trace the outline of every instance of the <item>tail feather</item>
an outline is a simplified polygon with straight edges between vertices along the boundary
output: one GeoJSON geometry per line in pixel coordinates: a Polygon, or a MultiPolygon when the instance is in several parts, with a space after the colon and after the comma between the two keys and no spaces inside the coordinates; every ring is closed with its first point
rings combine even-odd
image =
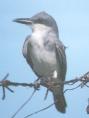
{"type": "Polygon", "coordinates": [[[67,107],[66,101],[64,95],[62,91],[60,93],[60,90],[58,88],[57,91],[54,91],[53,94],[55,106],[58,111],[62,113],[65,113],[66,111],[66,105],[67,107]]]}

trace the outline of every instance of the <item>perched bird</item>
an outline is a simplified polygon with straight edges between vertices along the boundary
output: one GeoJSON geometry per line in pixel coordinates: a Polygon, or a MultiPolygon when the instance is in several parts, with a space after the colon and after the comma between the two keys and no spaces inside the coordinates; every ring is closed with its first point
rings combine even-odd
{"type": "Polygon", "coordinates": [[[38,77],[38,78],[45,77],[50,77],[51,79],[51,74],[53,75],[52,80],[52,82],[56,82],[58,84],[54,86],[54,87],[50,89],[53,94],[55,106],[56,106],[56,109],[62,113],[65,113],[66,111],[66,103],[63,91],[64,85],[62,84],[60,84],[60,82],[64,82],[66,74],[66,62],[65,47],[61,41],[59,39],[59,35],[58,28],[56,22],[53,17],[48,14],[45,12],[41,12],[35,15],[30,18],[18,18],[14,20],[15,22],[25,24],[28,26],[31,26],[32,30],[32,34],[26,38],[26,39],[23,46],[23,51],[22,51],[25,58],[27,62],[31,67],[32,69],[38,77]]]}

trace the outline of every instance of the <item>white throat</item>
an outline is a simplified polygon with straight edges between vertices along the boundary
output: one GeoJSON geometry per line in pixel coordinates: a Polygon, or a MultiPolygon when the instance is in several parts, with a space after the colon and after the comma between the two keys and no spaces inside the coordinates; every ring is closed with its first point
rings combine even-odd
{"type": "Polygon", "coordinates": [[[40,33],[45,32],[47,32],[52,29],[50,27],[43,24],[33,24],[32,27],[32,31],[35,32],[42,32],[40,33]]]}
{"type": "Polygon", "coordinates": [[[38,45],[42,45],[44,40],[42,39],[45,39],[47,35],[47,34],[51,29],[51,28],[42,24],[33,24],[32,29],[32,39],[33,37],[32,41],[33,43],[37,43],[38,45]]]}

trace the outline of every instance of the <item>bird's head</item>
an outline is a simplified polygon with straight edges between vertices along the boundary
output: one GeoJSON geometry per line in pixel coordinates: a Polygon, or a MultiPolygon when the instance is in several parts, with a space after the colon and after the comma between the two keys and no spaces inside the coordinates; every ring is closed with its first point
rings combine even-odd
{"type": "Polygon", "coordinates": [[[15,22],[28,25],[29,27],[29,25],[33,27],[31,28],[34,29],[34,26],[38,26],[36,25],[40,26],[38,25],[48,27],[53,29],[57,34],[58,32],[58,28],[56,22],[53,17],[48,14],[45,12],[41,12],[35,15],[30,18],[18,18],[13,21],[15,22]]]}

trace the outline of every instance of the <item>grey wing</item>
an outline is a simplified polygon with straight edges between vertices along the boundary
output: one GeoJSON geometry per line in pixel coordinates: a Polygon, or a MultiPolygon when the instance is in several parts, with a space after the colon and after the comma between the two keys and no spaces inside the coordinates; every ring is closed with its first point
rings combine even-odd
{"type": "Polygon", "coordinates": [[[31,43],[30,39],[31,41],[31,36],[28,36],[25,41],[23,46],[23,50],[22,51],[23,55],[25,58],[27,62],[30,66],[31,68],[38,77],[40,77],[40,75],[39,75],[34,71],[33,66],[34,66],[32,60],[31,55],[31,51],[32,45],[31,47],[31,43]]]}
{"type": "Polygon", "coordinates": [[[65,79],[67,67],[66,56],[65,51],[65,47],[60,40],[57,40],[56,43],[56,47],[55,45],[56,51],[56,56],[58,63],[58,67],[59,73],[58,71],[59,76],[57,77],[61,77],[61,80],[64,81],[65,79]]]}
{"type": "Polygon", "coordinates": [[[23,55],[27,61],[27,62],[31,67],[33,70],[33,66],[32,59],[31,59],[29,47],[30,45],[31,36],[28,36],[25,41],[23,45],[23,50],[22,51],[23,55]]]}

